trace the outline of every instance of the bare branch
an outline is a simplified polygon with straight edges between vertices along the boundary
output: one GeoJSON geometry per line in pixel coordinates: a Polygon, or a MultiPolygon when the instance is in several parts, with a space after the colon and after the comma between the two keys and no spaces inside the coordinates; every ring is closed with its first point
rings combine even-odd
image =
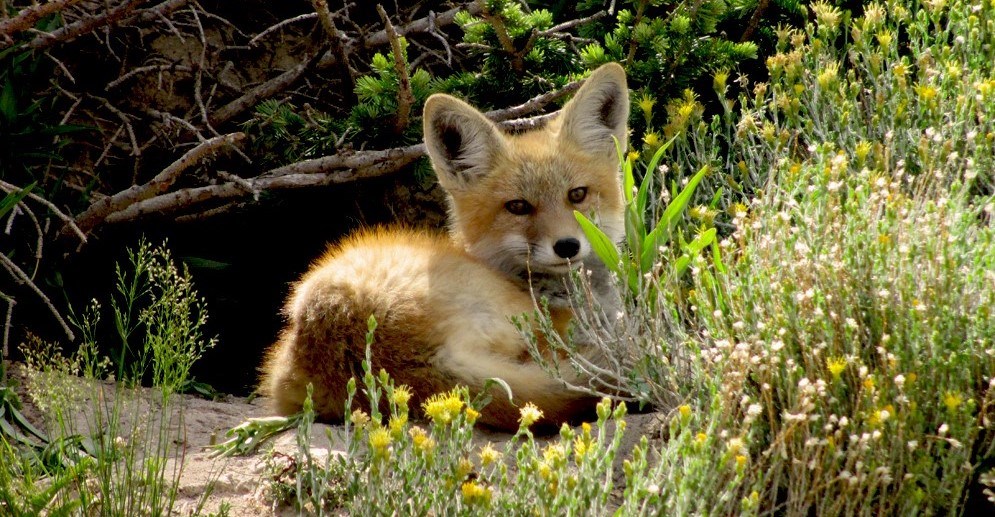
{"type": "Polygon", "coordinates": [[[237,99],[214,111],[213,116],[210,120],[213,126],[217,126],[222,124],[262,101],[281,92],[296,82],[319,61],[327,48],[327,44],[312,55],[307,57],[295,67],[256,87],[237,99]]]}
{"type": "MultiPolygon", "coordinates": [[[[68,215],[63,212],[51,202],[42,197],[32,193],[28,193],[27,197],[32,200],[44,206],[53,214],[60,219],[79,237],[81,241],[86,242],[86,236],[76,224],[74,220],[68,215]]],[[[15,190],[20,190],[20,187],[2,180],[0,180],[0,188],[6,192],[11,192],[15,190]]]]}
{"type": "Polygon", "coordinates": [[[0,48],[5,48],[9,46],[13,43],[12,35],[19,33],[32,28],[39,20],[57,12],[59,12],[72,5],[79,2],[81,0],[51,0],[47,2],[35,4],[20,11],[18,15],[0,22],[0,36],[4,41],[0,42],[0,48]]]}
{"type": "Polygon", "coordinates": [[[77,219],[77,225],[84,233],[88,232],[110,215],[141,201],[148,199],[169,189],[179,176],[179,174],[193,165],[206,155],[215,153],[220,147],[234,145],[244,139],[245,134],[240,132],[215,137],[207,140],[191,149],[145,184],[133,186],[125,190],[94,203],[81,215],[77,219]]]}
{"type": "Polygon", "coordinates": [[[18,279],[18,282],[27,285],[39,298],[47,307],[63,329],[70,341],[75,339],[74,334],[58,311],[49,299],[17,264],[8,257],[4,253],[0,253],[0,261],[9,272],[18,279]]]}
{"type": "Polygon", "coordinates": [[[257,45],[259,41],[271,33],[291,24],[301,21],[310,20],[318,17],[318,12],[312,12],[299,15],[282,21],[267,28],[249,40],[248,45],[253,46],[257,45]]]}
{"type": "MultiPolygon", "coordinates": [[[[482,10],[482,2],[476,1],[464,6],[455,7],[439,14],[431,14],[395,29],[399,36],[407,36],[411,34],[431,32],[453,23],[456,15],[463,10],[475,15],[480,14],[482,10]]],[[[365,37],[362,42],[363,46],[368,49],[378,47],[389,43],[389,37],[384,29],[365,37]]],[[[332,55],[326,54],[317,65],[320,69],[331,65],[337,59],[332,55]]],[[[349,45],[358,45],[354,40],[350,40],[349,45]]]]}
{"type": "MultiPolygon", "coordinates": [[[[12,315],[16,300],[12,297],[0,292],[0,296],[7,304],[7,309],[3,331],[2,354],[0,361],[6,360],[9,356],[9,339],[10,329],[12,325],[12,315]]],[[[0,376],[0,386],[7,386],[6,368],[0,365],[0,372],[2,372],[2,376],[0,376]]]]}
{"type": "Polygon", "coordinates": [[[550,103],[566,96],[578,90],[585,80],[579,80],[567,84],[561,88],[539,95],[519,105],[503,109],[490,111],[485,114],[487,117],[496,122],[502,122],[515,117],[519,117],[540,110],[550,103]]]}
{"type": "Polygon", "coordinates": [[[386,12],[381,4],[377,4],[376,8],[385,25],[385,29],[389,38],[394,59],[395,71],[398,76],[399,83],[397,117],[394,130],[396,134],[401,134],[408,126],[411,109],[415,99],[411,90],[410,80],[401,43],[398,35],[386,12]]]}
{"type": "MultiPolygon", "coordinates": [[[[183,189],[136,201],[109,214],[103,220],[109,224],[136,220],[152,214],[166,214],[175,212],[196,210],[197,206],[207,202],[227,201],[256,194],[260,191],[301,188],[345,183],[368,178],[383,176],[397,171],[425,155],[424,143],[392,149],[354,152],[341,152],[335,155],[301,161],[267,171],[254,178],[245,178],[220,175],[230,180],[219,184],[183,189]]],[[[520,105],[488,112],[486,116],[506,129],[515,130],[540,126],[555,116],[556,112],[523,119],[507,120],[514,117],[540,110],[548,104],[577,90],[584,81],[575,81],[559,89],[535,97],[520,105]]],[[[196,214],[181,216],[187,219],[195,218],[196,214]]]]}
{"type": "Polygon", "coordinates": [[[587,17],[567,21],[556,25],[540,32],[540,36],[552,36],[554,35],[584,24],[601,18],[607,15],[607,11],[599,11],[592,15],[587,17]]]}
{"type": "Polygon", "coordinates": [[[184,189],[154,197],[134,204],[107,217],[106,223],[116,223],[134,220],[153,214],[164,214],[189,209],[194,206],[209,201],[221,201],[248,196],[246,182],[255,191],[304,188],[352,182],[361,179],[377,177],[399,170],[425,154],[424,143],[411,146],[380,151],[364,151],[343,157],[338,155],[300,162],[276,169],[258,177],[241,181],[184,189]],[[353,166],[343,170],[342,166],[353,166]]]}
{"type": "Polygon", "coordinates": [[[348,49],[343,43],[343,36],[336,26],[329,10],[327,0],[310,0],[317,13],[323,27],[328,37],[328,41],[330,45],[329,51],[336,57],[336,63],[339,78],[345,83],[342,90],[347,96],[353,96],[355,88],[355,78],[349,63],[348,49]]]}
{"type": "Polygon", "coordinates": [[[159,4],[149,8],[140,10],[137,20],[140,22],[149,22],[158,19],[162,19],[169,15],[176,10],[184,6],[192,0],[167,0],[159,4]]]}
{"type": "Polygon", "coordinates": [[[174,71],[191,72],[192,68],[188,66],[174,64],[154,65],[136,67],[123,74],[116,79],[108,83],[105,87],[106,92],[120,85],[127,80],[139,74],[154,71],[160,72],[169,71],[174,71]]]}
{"type": "Polygon", "coordinates": [[[71,40],[83,35],[91,33],[96,28],[112,24],[126,17],[140,5],[149,0],[127,0],[113,8],[109,9],[99,16],[86,17],[78,21],[60,28],[50,33],[41,33],[28,43],[28,47],[35,49],[47,48],[55,44],[71,40]]]}

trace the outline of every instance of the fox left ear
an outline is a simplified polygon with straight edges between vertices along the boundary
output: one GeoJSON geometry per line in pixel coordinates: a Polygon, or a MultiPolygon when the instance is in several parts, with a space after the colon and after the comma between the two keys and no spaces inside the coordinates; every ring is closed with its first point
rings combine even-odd
{"type": "Polygon", "coordinates": [[[606,154],[612,160],[618,158],[612,136],[616,138],[620,147],[624,151],[627,147],[627,123],[630,109],[627,83],[624,70],[618,63],[608,63],[593,71],[576,95],[563,109],[561,132],[562,138],[570,139],[582,149],[606,154]]]}
{"type": "Polygon", "coordinates": [[[503,151],[505,142],[497,126],[476,109],[462,101],[444,94],[435,94],[427,99],[424,109],[424,137],[427,151],[441,185],[448,191],[459,190],[466,187],[478,179],[488,174],[497,158],[503,151]]]}

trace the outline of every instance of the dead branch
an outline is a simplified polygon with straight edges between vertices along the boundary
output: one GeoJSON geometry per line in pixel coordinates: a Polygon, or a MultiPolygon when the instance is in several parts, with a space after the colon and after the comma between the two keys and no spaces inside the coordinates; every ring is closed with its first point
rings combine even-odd
{"type": "Polygon", "coordinates": [[[380,151],[367,151],[355,153],[345,157],[335,156],[303,161],[273,170],[258,177],[235,182],[183,189],[137,202],[106,217],[106,223],[117,223],[135,220],[151,214],[163,214],[177,212],[208,201],[220,201],[247,196],[246,182],[255,191],[305,188],[352,182],[357,180],[381,176],[399,170],[425,154],[424,143],[411,146],[380,151]],[[343,169],[341,164],[350,164],[356,167],[343,169]]]}
{"type": "MultiPolygon", "coordinates": [[[[492,14],[489,10],[483,9],[481,15],[484,20],[490,23],[504,51],[512,57],[511,65],[514,70],[519,73],[524,73],[524,61],[522,57],[524,54],[519,52],[515,47],[501,16],[492,14]]],[[[535,37],[534,31],[530,38],[531,39],[535,37]]]]}
{"type": "Polygon", "coordinates": [[[135,185],[125,190],[94,203],[82,214],[77,219],[77,225],[83,233],[87,233],[109,216],[134,204],[162,193],[169,189],[178,178],[179,174],[193,165],[206,155],[212,154],[222,147],[234,145],[240,142],[245,137],[244,133],[239,132],[219,136],[206,140],[188,151],[149,181],[141,185],[135,185]]]}
{"type": "MultiPolygon", "coordinates": [[[[221,175],[227,182],[207,186],[188,188],[139,199],[112,210],[106,210],[102,222],[113,223],[133,221],[152,214],[165,214],[191,210],[206,202],[226,201],[256,194],[265,190],[293,189],[345,183],[389,174],[399,170],[425,155],[424,143],[384,150],[349,152],[302,161],[272,169],[252,178],[245,178],[229,175],[221,175]]],[[[555,117],[555,113],[514,120],[509,119],[540,110],[552,102],[577,90],[584,80],[570,83],[559,89],[539,95],[520,105],[484,113],[508,131],[540,126],[555,117]]],[[[186,218],[195,218],[195,214],[187,213],[186,218]]]]}
{"type": "MultiPolygon", "coordinates": [[[[0,361],[5,360],[9,357],[9,335],[12,324],[12,317],[13,309],[16,304],[16,302],[14,298],[0,291],[0,296],[7,304],[7,308],[3,332],[2,357],[0,357],[0,361]]],[[[0,386],[7,386],[6,372],[6,368],[0,365],[0,371],[3,375],[0,378],[0,386]]]]}
{"type": "Polygon", "coordinates": [[[540,32],[540,36],[553,36],[557,34],[592,21],[599,19],[607,15],[607,11],[599,11],[592,15],[587,17],[567,21],[556,25],[540,32]]]}
{"type": "Polygon", "coordinates": [[[537,96],[519,105],[503,109],[490,111],[485,114],[487,117],[496,122],[504,122],[516,117],[520,117],[527,114],[540,110],[550,103],[566,96],[578,90],[584,81],[583,79],[569,83],[558,89],[537,96]]]}
{"type": "MultiPolygon", "coordinates": [[[[463,10],[475,15],[479,14],[482,10],[482,2],[475,1],[468,5],[455,7],[440,14],[431,14],[395,29],[399,36],[407,36],[413,34],[430,32],[453,23],[456,15],[463,10]]],[[[389,43],[389,37],[385,29],[364,37],[362,44],[364,48],[369,49],[381,46],[389,43]]],[[[331,65],[336,58],[330,54],[326,54],[318,64],[318,68],[325,68],[331,65]]],[[[349,40],[350,52],[352,48],[359,45],[355,40],[349,40]]]]}
{"type": "MultiPolygon", "coordinates": [[[[79,237],[82,242],[86,242],[86,237],[71,217],[63,212],[54,204],[42,197],[32,193],[28,193],[27,197],[32,200],[44,206],[54,215],[61,220],[79,237]]],[[[20,187],[2,180],[0,180],[0,188],[6,192],[11,192],[16,190],[20,190],[20,187]]]]}
{"type": "Polygon", "coordinates": [[[140,22],[148,22],[159,19],[164,19],[173,12],[189,3],[192,0],[167,0],[153,7],[140,10],[137,19],[140,22]]]}
{"type": "Polygon", "coordinates": [[[149,0],[128,0],[113,8],[109,9],[99,16],[86,17],[76,22],[64,26],[50,33],[41,33],[28,43],[28,47],[35,49],[44,49],[56,44],[72,40],[82,35],[88,34],[97,28],[118,22],[136,10],[138,6],[149,0]]]}
{"type": "Polygon", "coordinates": [[[310,0],[327,35],[330,46],[329,50],[336,58],[336,66],[340,80],[344,82],[342,90],[351,104],[355,88],[355,78],[349,62],[349,51],[343,43],[343,36],[336,26],[326,0],[310,0]]]}
{"type": "Polygon", "coordinates": [[[749,41],[758,26],[763,14],[769,6],[769,0],[759,0],[758,4],[745,29],[739,41],[744,42],[749,41]]]}
{"type": "Polygon", "coordinates": [[[385,25],[385,29],[389,38],[394,59],[395,71],[398,76],[398,101],[397,116],[394,130],[395,134],[401,134],[408,126],[411,109],[415,99],[411,89],[410,80],[400,40],[386,12],[381,4],[377,4],[376,8],[385,25]]]}
{"type": "Polygon", "coordinates": [[[49,299],[17,264],[12,261],[6,254],[0,252],[0,261],[9,272],[16,278],[18,282],[27,285],[47,307],[58,322],[66,334],[69,340],[73,341],[75,338],[74,334],[58,311],[49,299]]]}
{"type": "Polygon", "coordinates": [[[295,83],[309,70],[319,62],[327,47],[327,43],[315,53],[305,58],[300,64],[272,79],[254,88],[242,96],[216,110],[210,120],[212,125],[218,126],[226,122],[262,101],[281,92],[295,83]]]}
{"type": "Polygon", "coordinates": [[[20,11],[18,15],[0,22],[0,36],[4,41],[0,43],[0,48],[5,48],[9,46],[13,43],[12,35],[31,29],[39,20],[57,12],[59,12],[72,5],[79,2],[81,0],[51,0],[44,3],[35,4],[20,11]]]}
{"type": "Polygon", "coordinates": [[[317,18],[318,14],[317,12],[312,12],[299,15],[282,21],[267,28],[249,40],[248,43],[249,47],[257,45],[260,40],[272,33],[288,25],[299,22],[317,18]]]}

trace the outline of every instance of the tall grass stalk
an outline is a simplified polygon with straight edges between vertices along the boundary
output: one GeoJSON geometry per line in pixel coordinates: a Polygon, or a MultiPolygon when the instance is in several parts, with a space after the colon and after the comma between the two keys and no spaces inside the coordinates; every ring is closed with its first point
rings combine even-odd
{"type": "MultiPolygon", "coordinates": [[[[65,356],[57,346],[36,340],[25,347],[28,392],[35,406],[42,411],[51,441],[40,460],[11,464],[29,479],[41,480],[22,484],[15,492],[28,500],[44,495],[49,501],[45,504],[104,515],[165,515],[173,510],[183,453],[183,399],[173,396],[189,377],[190,367],[215,341],[204,338],[201,328],[206,321],[205,305],[192,286],[189,274],[175,265],[168,251],[143,243],[131,255],[128,268],[118,268],[119,299],[112,300],[114,320],[123,343],[116,367],[98,351],[97,332],[102,308],[96,300],[73,319],[82,337],[79,349],[65,356]],[[151,381],[151,388],[142,388],[142,380],[151,381]],[[140,341],[129,341],[139,335],[140,341]]],[[[10,473],[7,462],[1,470],[10,473]]]]}

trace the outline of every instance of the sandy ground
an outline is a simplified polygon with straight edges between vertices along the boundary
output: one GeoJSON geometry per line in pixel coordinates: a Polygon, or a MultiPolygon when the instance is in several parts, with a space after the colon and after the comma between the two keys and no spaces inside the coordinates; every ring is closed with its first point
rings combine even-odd
{"type": "MultiPolygon", "coordinates": [[[[201,514],[216,513],[222,504],[230,505],[228,515],[235,517],[269,515],[297,515],[292,508],[274,504],[268,490],[271,485],[272,461],[278,461],[282,454],[293,455],[297,447],[295,433],[288,430],[251,455],[212,459],[208,446],[225,440],[226,431],[250,418],[269,416],[265,399],[256,399],[250,402],[243,398],[227,396],[217,401],[183,395],[181,401],[183,408],[182,433],[177,433],[182,461],[178,495],[174,511],[175,515],[192,515],[200,508],[201,514]]],[[[642,434],[650,434],[660,427],[658,414],[648,413],[627,416],[628,427],[619,460],[627,456],[642,434]]],[[[325,425],[315,424],[313,430],[312,453],[319,456],[343,450],[342,444],[328,441],[325,425]]],[[[143,390],[136,401],[127,405],[130,413],[151,414],[159,407],[149,390],[143,390]]],[[[475,433],[475,440],[481,444],[491,442],[497,447],[508,441],[512,435],[479,429],[475,433]]],[[[37,425],[45,426],[43,413],[33,406],[21,387],[21,399],[25,403],[24,414],[37,425]]],[[[85,402],[76,418],[80,425],[91,419],[85,408],[93,406],[85,402]]],[[[112,385],[104,384],[102,388],[105,398],[114,394],[112,385]]],[[[23,374],[17,366],[11,370],[23,381],[23,374]]],[[[176,466],[174,461],[167,466],[167,476],[176,466]]],[[[332,436],[337,436],[336,427],[332,426],[332,436]]]]}

